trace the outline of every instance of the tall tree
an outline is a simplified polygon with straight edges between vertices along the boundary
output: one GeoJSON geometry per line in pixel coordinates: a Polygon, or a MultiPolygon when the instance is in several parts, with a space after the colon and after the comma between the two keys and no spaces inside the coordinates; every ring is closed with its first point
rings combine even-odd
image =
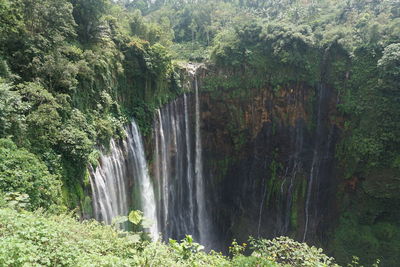
{"type": "Polygon", "coordinates": [[[111,4],[109,0],[72,0],[73,8],[74,6],[73,13],[75,20],[78,25],[78,32],[81,42],[87,43],[96,38],[96,36],[99,32],[99,28],[101,24],[101,18],[105,13],[109,6],[111,4]]]}

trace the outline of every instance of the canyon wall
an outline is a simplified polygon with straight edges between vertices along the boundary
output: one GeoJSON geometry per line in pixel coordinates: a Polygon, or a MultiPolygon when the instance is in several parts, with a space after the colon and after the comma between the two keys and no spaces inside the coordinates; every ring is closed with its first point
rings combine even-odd
{"type": "Polygon", "coordinates": [[[208,206],[212,211],[213,222],[219,230],[221,241],[229,243],[233,237],[245,242],[249,236],[258,237],[272,237],[282,235],[288,235],[300,240],[320,243],[327,239],[325,235],[332,224],[336,215],[335,200],[336,196],[335,149],[340,131],[336,116],[336,92],[329,86],[321,83],[315,88],[300,84],[277,89],[267,88],[248,89],[221,88],[215,91],[203,92],[201,99],[203,148],[205,161],[204,168],[207,179],[208,206]]]}

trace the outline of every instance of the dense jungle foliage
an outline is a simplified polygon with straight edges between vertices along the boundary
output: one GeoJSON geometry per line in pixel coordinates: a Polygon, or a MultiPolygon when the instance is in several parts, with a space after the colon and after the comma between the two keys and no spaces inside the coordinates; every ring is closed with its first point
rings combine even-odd
{"type": "MultiPolygon", "coordinates": [[[[251,239],[249,245],[233,242],[230,250],[231,258],[215,252],[205,253],[201,245],[193,242],[191,236],[187,236],[180,242],[170,240],[168,245],[158,242],[151,242],[135,233],[117,230],[111,226],[106,226],[94,221],[79,223],[69,215],[49,215],[42,211],[30,212],[18,212],[9,208],[1,208],[0,213],[1,226],[0,231],[0,266],[7,266],[228,266],[261,266],[268,267],[291,266],[337,266],[332,259],[323,254],[322,250],[282,237],[271,240],[257,240],[251,239]],[[252,252],[250,256],[242,255],[246,248],[252,252]]],[[[355,259],[353,267],[359,266],[355,259]]]]}
{"type": "Polygon", "coordinates": [[[328,249],[340,263],[351,262],[352,256],[357,255],[370,264],[381,257],[383,266],[395,266],[400,259],[399,191],[400,155],[400,2],[395,0],[188,0],[0,0],[0,189],[3,206],[16,202],[24,205],[0,210],[0,263],[6,266],[39,265],[81,266],[164,265],[254,266],[299,265],[274,258],[272,251],[266,256],[256,250],[252,257],[245,257],[238,253],[231,260],[220,255],[182,253],[193,248],[133,241],[112,229],[93,222],[78,223],[69,216],[59,214],[75,208],[78,215],[90,212],[90,200],[85,192],[89,182],[87,166],[97,160],[100,149],[107,148],[110,138],[124,137],[123,127],[134,115],[144,135],[150,134],[153,110],[186,90],[182,84],[181,61],[202,61],[219,70],[222,75],[208,77],[204,84],[204,90],[266,88],[278,89],[293,84],[304,84],[314,87],[323,82],[337,90],[339,112],[333,120],[342,121],[342,138],[337,150],[342,187],[338,194],[341,215],[328,249]],[[354,189],[360,183],[362,188],[354,189]]]}

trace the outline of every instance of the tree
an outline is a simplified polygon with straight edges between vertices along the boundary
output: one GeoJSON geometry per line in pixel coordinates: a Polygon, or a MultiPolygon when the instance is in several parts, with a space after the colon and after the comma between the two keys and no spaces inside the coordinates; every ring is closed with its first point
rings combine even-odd
{"type": "Polygon", "coordinates": [[[396,43],[388,46],[384,49],[382,58],[378,61],[378,67],[382,70],[382,74],[383,78],[392,79],[396,81],[400,82],[400,43],[396,43]]]}
{"type": "Polygon", "coordinates": [[[23,29],[23,19],[22,6],[21,1],[17,0],[9,1],[11,0],[2,0],[0,3],[0,47],[3,45],[4,41],[8,39],[11,34],[19,34],[23,29]]]}
{"type": "Polygon", "coordinates": [[[50,148],[57,143],[59,129],[62,122],[59,112],[61,108],[54,96],[45,89],[40,84],[34,83],[25,83],[17,86],[24,102],[29,107],[26,111],[27,136],[31,144],[32,151],[39,153],[43,152],[50,148]]]}
{"type": "Polygon", "coordinates": [[[24,114],[28,107],[29,106],[22,102],[21,96],[18,92],[10,90],[12,86],[0,80],[0,137],[4,137],[11,136],[16,140],[23,140],[23,135],[25,131],[25,116],[24,114]]]}
{"type": "Polygon", "coordinates": [[[83,43],[87,43],[95,40],[100,29],[99,28],[102,22],[102,16],[104,15],[110,4],[109,0],[72,0],[73,8],[73,15],[78,26],[78,32],[80,39],[83,43]]]}
{"type": "Polygon", "coordinates": [[[36,209],[40,207],[47,208],[52,207],[50,206],[61,204],[60,198],[61,188],[61,184],[57,177],[49,173],[46,165],[42,162],[33,154],[23,149],[18,149],[16,145],[9,139],[0,139],[0,191],[4,193],[16,192],[28,194],[29,197],[30,209],[36,209]]]}

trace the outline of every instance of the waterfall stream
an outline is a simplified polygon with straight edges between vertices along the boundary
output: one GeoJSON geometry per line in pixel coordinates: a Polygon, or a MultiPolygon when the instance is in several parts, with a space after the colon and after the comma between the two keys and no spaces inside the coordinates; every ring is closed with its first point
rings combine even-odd
{"type": "Polygon", "coordinates": [[[156,117],[154,121],[154,134],[155,144],[154,157],[155,161],[154,168],[154,175],[157,181],[158,203],[158,217],[164,238],[173,238],[178,239],[183,238],[185,234],[191,234],[196,236],[197,221],[194,208],[196,201],[195,193],[193,194],[194,175],[191,158],[194,158],[193,153],[193,145],[190,141],[191,130],[190,121],[185,115],[188,111],[188,106],[184,103],[186,99],[179,98],[168,104],[161,109],[157,111],[156,117]],[[185,141],[189,139],[188,143],[185,141]]]}
{"type": "Polygon", "coordinates": [[[199,224],[199,241],[203,244],[207,244],[209,240],[208,232],[209,233],[207,228],[210,224],[206,210],[205,203],[205,189],[203,173],[202,152],[202,148],[200,126],[200,108],[199,91],[196,73],[194,73],[195,87],[195,156],[196,160],[195,163],[196,193],[196,198],[198,206],[197,213],[199,224]]]}
{"type": "Polygon", "coordinates": [[[156,205],[153,186],[150,178],[147,166],[142,139],[137,126],[135,122],[133,121],[130,128],[128,132],[128,136],[132,138],[127,138],[128,143],[128,147],[130,150],[130,155],[132,155],[132,162],[134,177],[137,177],[139,188],[141,204],[140,206],[145,218],[150,219],[151,225],[148,230],[153,240],[159,240],[159,233],[157,216],[156,205]]]}
{"type": "Polygon", "coordinates": [[[132,203],[130,198],[132,190],[132,185],[137,185],[140,196],[140,203],[135,203],[144,214],[144,217],[152,222],[151,228],[146,229],[149,233],[153,240],[157,240],[159,232],[153,186],[149,175],[143,147],[142,138],[134,120],[126,130],[127,136],[119,145],[112,139],[110,145],[110,153],[101,155],[99,161],[99,165],[95,170],[90,165],[90,179],[92,191],[94,213],[94,217],[98,220],[110,224],[115,217],[128,215],[132,203]]]}
{"type": "Polygon", "coordinates": [[[154,157],[154,175],[157,182],[158,202],[158,217],[164,238],[182,239],[187,234],[193,235],[196,241],[208,246],[209,240],[209,221],[206,207],[202,155],[202,148],[200,130],[200,106],[199,91],[196,74],[196,69],[194,65],[189,73],[192,77],[194,93],[186,94],[166,105],[157,112],[154,121],[154,138],[155,142],[154,157]]]}
{"type": "MultiPolygon", "coordinates": [[[[315,142],[311,167],[307,190],[305,206],[305,222],[303,236],[303,242],[305,242],[307,238],[308,231],[310,226],[310,221],[316,217],[317,217],[317,201],[319,192],[320,178],[320,171],[322,162],[326,159],[325,155],[329,149],[330,142],[326,142],[326,135],[323,123],[325,118],[327,115],[327,89],[325,85],[321,83],[318,87],[318,101],[316,121],[315,142]]],[[[315,225],[312,226],[315,228],[315,225]]]]}
{"type": "Polygon", "coordinates": [[[113,218],[123,215],[127,215],[129,211],[128,205],[129,201],[127,192],[129,187],[129,182],[127,178],[128,174],[128,170],[125,164],[124,146],[120,146],[113,140],[110,141],[110,154],[104,154],[99,157],[99,166],[95,169],[90,165],[90,180],[92,191],[94,215],[94,218],[99,221],[103,221],[108,224],[111,224],[113,218]]]}

